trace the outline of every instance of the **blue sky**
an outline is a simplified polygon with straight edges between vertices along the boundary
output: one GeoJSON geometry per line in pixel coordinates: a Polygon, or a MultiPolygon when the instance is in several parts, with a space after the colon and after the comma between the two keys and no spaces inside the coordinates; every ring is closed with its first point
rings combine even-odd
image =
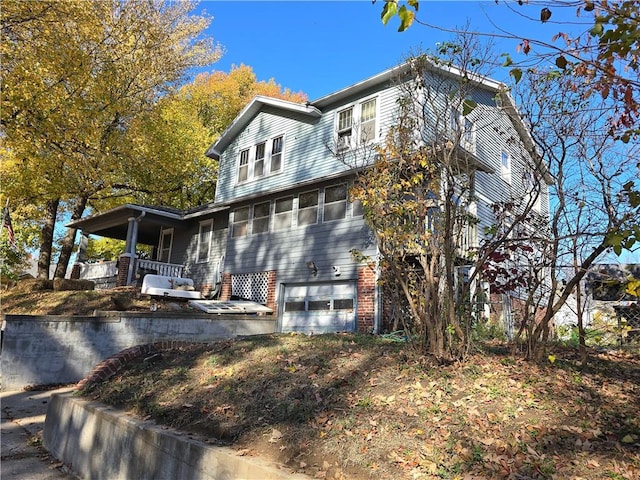
{"type": "MultiPolygon", "coordinates": [[[[439,42],[451,40],[453,34],[447,31],[469,25],[470,29],[482,33],[542,40],[552,44],[552,37],[560,32],[569,33],[583,32],[589,28],[589,16],[577,17],[575,7],[553,7],[551,20],[543,25],[540,21],[540,9],[549,4],[549,0],[530,0],[521,7],[516,0],[481,0],[469,1],[457,0],[443,1],[421,0],[417,19],[432,26],[416,23],[405,32],[397,33],[398,19],[394,19],[386,26],[381,23],[380,16],[384,0],[336,1],[238,1],[203,0],[199,7],[214,19],[206,33],[225,48],[224,56],[205,71],[218,70],[227,72],[235,65],[245,64],[251,66],[259,80],[273,79],[283,87],[306,93],[312,101],[372,76],[400,63],[413,51],[433,50],[439,42]]],[[[495,54],[508,53],[517,60],[519,39],[495,39],[495,54]]],[[[508,68],[499,68],[490,74],[496,79],[510,84],[508,68]]],[[[624,254],[622,262],[640,262],[640,251],[634,255],[624,254]]],[[[610,255],[606,260],[615,261],[610,255]]]]}
{"type": "MultiPolygon", "coordinates": [[[[374,5],[370,0],[348,1],[226,1],[209,0],[200,2],[200,8],[214,18],[207,33],[224,47],[225,55],[207,70],[229,71],[233,65],[245,64],[252,67],[259,80],[273,79],[279,84],[292,90],[305,92],[312,101],[397,65],[415,49],[423,51],[435,48],[437,42],[450,40],[453,34],[434,28],[416,24],[405,32],[397,33],[398,19],[394,19],[386,26],[381,23],[380,16],[384,0],[378,0],[374,5]]],[[[516,0],[501,0],[497,6],[494,0],[456,1],[421,0],[418,19],[441,28],[452,29],[464,26],[468,21],[471,29],[487,33],[501,33],[500,30],[550,41],[553,34],[571,29],[584,29],[575,15],[575,8],[554,8],[550,23],[542,24],[539,20],[541,4],[536,0],[530,0],[528,5],[519,6],[516,0]]],[[[518,42],[512,39],[499,42],[495,52],[507,52],[515,57],[518,42]]],[[[491,74],[498,80],[509,81],[506,68],[491,74]]]]}

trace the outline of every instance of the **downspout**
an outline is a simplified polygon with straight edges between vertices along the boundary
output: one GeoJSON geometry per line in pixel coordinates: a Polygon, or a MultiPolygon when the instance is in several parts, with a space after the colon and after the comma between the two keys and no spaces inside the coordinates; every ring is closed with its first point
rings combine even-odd
{"type": "Polygon", "coordinates": [[[129,220],[129,226],[131,227],[131,231],[128,234],[128,239],[129,243],[127,246],[127,251],[130,255],[130,259],[128,268],[126,285],[130,285],[132,281],[133,277],[134,261],[137,258],[136,251],[137,240],[139,223],[146,214],[147,213],[143,211],[138,217],[131,217],[129,220]]]}
{"type": "Polygon", "coordinates": [[[382,302],[382,295],[380,289],[379,281],[380,275],[380,264],[379,259],[380,257],[378,248],[376,245],[376,254],[375,275],[374,298],[374,314],[373,335],[379,335],[381,328],[382,302]]]}

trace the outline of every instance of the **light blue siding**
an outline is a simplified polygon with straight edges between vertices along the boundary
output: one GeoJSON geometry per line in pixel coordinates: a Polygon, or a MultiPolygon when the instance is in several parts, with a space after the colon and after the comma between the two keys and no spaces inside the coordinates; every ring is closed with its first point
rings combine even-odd
{"type": "MultiPolygon", "coordinates": [[[[364,158],[370,158],[376,143],[383,144],[387,133],[396,120],[400,90],[386,77],[380,81],[365,81],[362,88],[346,89],[303,107],[264,102],[248,111],[219,145],[219,176],[214,204],[229,206],[229,227],[216,231],[215,250],[209,265],[191,265],[192,276],[204,279],[210,277],[219,256],[225,254],[225,272],[237,275],[276,271],[276,295],[282,294],[286,285],[308,286],[336,282],[355,282],[358,277],[358,265],[352,255],[353,249],[375,258],[376,248],[371,232],[361,217],[354,217],[349,203],[345,219],[325,222],[320,214],[315,225],[298,226],[295,219],[300,192],[319,189],[318,211],[323,212],[323,187],[347,181],[354,166],[362,166],[364,158]],[[353,106],[355,113],[361,102],[376,98],[376,139],[365,148],[361,145],[340,159],[335,155],[337,138],[337,119],[340,111],[353,106]],[[234,210],[270,201],[269,232],[253,233],[249,222],[247,235],[236,237],[231,235],[234,210]],[[251,178],[251,162],[258,144],[271,141],[280,135],[283,139],[282,168],[277,172],[269,172],[258,178],[251,178]],[[293,195],[293,218],[291,228],[283,231],[274,231],[274,200],[293,195]],[[240,153],[249,148],[247,180],[239,182],[240,153]],[[318,268],[316,273],[307,266],[312,262],[318,268]]],[[[473,99],[477,105],[467,117],[474,125],[474,142],[472,146],[464,145],[489,172],[479,171],[475,174],[476,206],[478,240],[482,241],[485,229],[497,222],[491,206],[497,202],[520,202],[527,196],[522,179],[532,162],[512,121],[497,100],[497,84],[488,82],[465,92],[464,97],[473,99]],[[509,152],[511,160],[511,181],[506,183],[501,174],[501,151],[509,152]]],[[[430,140],[443,141],[451,134],[451,94],[459,88],[449,74],[444,78],[431,72],[425,84],[439,90],[426,111],[425,133],[430,140]]],[[[195,258],[197,230],[197,224],[190,233],[189,258],[195,258]]],[[[542,212],[548,208],[547,186],[543,184],[542,212]]]]}
{"type": "MultiPolygon", "coordinates": [[[[335,147],[335,117],[337,112],[361,98],[357,97],[339,105],[333,106],[325,111],[320,119],[312,121],[305,117],[288,114],[270,107],[262,110],[230,144],[221,156],[215,203],[229,203],[235,200],[274,191],[283,190],[302,183],[334,176],[350,170],[353,162],[350,158],[343,159],[337,158],[332,151],[335,147]],[[281,172],[242,183],[238,183],[238,171],[240,152],[279,135],[284,135],[283,168],[281,172]]],[[[376,125],[379,139],[383,139],[395,111],[395,88],[387,87],[379,91],[368,92],[367,97],[376,98],[378,115],[376,125]]]]}
{"type": "MultiPolygon", "coordinates": [[[[246,236],[228,239],[227,248],[226,269],[237,274],[277,270],[277,283],[312,282],[357,278],[357,265],[350,252],[355,249],[370,255],[375,255],[375,247],[372,242],[370,230],[366,226],[362,217],[352,217],[352,205],[347,204],[347,212],[345,220],[322,221],[323,198],[320,186],[319,221],[316,225],[299,226],[295,225],[295,218],[291,228],[283,231],[273,231],[273,218],[271,218],[270,233],[250,234],[246,236]],[[307,266],[307,262],[314,262],[318,269],[316,276],[307,266]],[[340,276],[336,276],[333,266],[339,267],[340,276]]],[[[277,199],[277,196],[260,198],[260,202],[277,199]]]]}
{"type": "Polygon", "coordinates": [[[228,232],[228,212],[224,211],[212,215],[200,217],[196,220],[186,223],[184,228],[174,232],[174,245],[179,246],[175,251],[180,252],[181,257],[176,259],[177,263],[181,263],[186,267],[185,276],[192,279],[197,287],[212,284],[214,274],[221,256],[225,255],[228,232]],[[213,219],[213,229],[208,262],[196,262],[197,257],[199,228],[200,222],[204,221],[213,219]]]}

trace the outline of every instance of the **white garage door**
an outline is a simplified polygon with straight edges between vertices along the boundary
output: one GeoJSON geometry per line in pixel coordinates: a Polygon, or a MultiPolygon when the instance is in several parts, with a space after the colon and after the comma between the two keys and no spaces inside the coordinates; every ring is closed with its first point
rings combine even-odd
{"type": "Polygon", "coordinates": [[[356,327],[356,309],[355,283],[337,283],[298,285],[285,285],[281,311],[283,312],[282,331],[286,332],[325,333],[343,331],[354,331],[356,327]]]}

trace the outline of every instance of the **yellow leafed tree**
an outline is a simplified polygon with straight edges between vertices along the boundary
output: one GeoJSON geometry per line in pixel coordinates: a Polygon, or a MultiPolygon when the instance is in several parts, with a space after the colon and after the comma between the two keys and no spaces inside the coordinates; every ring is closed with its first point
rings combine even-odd
{"type": "MultiPolygon", "coordinates": [[[[2,40],[0,48],[3,80],[1,130],[7,153],[2,164],[3,193],[11,197],[13,204],[41,204],[41,232],[38,268],[40,277],[48,276],[56,218],[66,209],[72,219],[80,218],[88,204],[121,194],[120,187],[129,183],[128,178],[139,164],[130,147],[137,142],[128,136],[133,122],[151,109],[159,97],[179,85],[191,68],[210,64],[219,58],[221,51],[210,39],[200,37],[211,19],[192,13],[196,3],[155,0],[45,1],[41,2],[6,0],[0,11],[2,23],[2,40]]],[[[75,238],[75,231],[69,231],[61,249],[56,277],[64,274],[75,238]]]]}

